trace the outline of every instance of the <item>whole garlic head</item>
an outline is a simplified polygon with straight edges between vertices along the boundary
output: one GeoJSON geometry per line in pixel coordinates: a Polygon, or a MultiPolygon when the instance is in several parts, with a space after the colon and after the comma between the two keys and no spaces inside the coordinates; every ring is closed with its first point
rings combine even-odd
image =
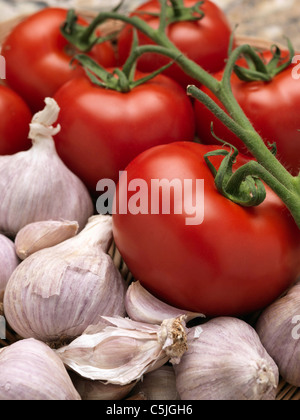
{"type": "Polygon", "coordinates": [[[60,359],[53,350],[43,343],[34,339],[27,339],[18,341],[11,345],[0,350],[0,400],[82,400],[74,386],[63,364],[60,359]]]}
{"type": "Polygon", "coordinates": [[[0,231],[11,236],[15,236],[21,228],[32,222],[53,219],[77,220],[81,230],[85,225],[88,219],[94,212],[94,208],[92,200],[87,189],[79,178],[68,169],[57,154],[53,137],[60,130],[60,126],[55,127],[51,126],[56,120],[60,110],[53,98],[45,98],[46,108],[34,116],[30,128],[29,136],[32,140],[32,146],[29,150],[12,155],[0,156],[0,231]]]}
{"type": "Polygon", "coordinates": [[[189,330],[188,339],[188,350],[184,355],[180,364],[174,366],[176,377],[176,384],[179,395],[182,400],[275,400],[279,377],[278,367],[262,345],[256,332],[250,325],[239,319],[228,317],[219,317],[211,320],[199,327],[194,327],[189,330]]]}
{"type": "Polygon", "coordinates": [[[14,242],[9,238],[4,235],[0,234],[0,301],[2,301],[4,292],[8,281],[15,268],[19,265],[20,261],[17,255],[14,242]]]}
{"type": "Polygon", "coordinates": [[[112,225],[111,216],[97,215],[90,218],[85,228],[77,235],[53,247],[47,248],[36,252],[21,262],[10,278],[4,294],[4,312],[10,326],[23,338],[35,338],[45,342],[58,343],[62,340],[70,340],[80,335],[88,326],[98,323],[102,315],[113,316],[125,316],[125,302],[126,284],[111,258],[107,253],[112,240],[112,225]]]}

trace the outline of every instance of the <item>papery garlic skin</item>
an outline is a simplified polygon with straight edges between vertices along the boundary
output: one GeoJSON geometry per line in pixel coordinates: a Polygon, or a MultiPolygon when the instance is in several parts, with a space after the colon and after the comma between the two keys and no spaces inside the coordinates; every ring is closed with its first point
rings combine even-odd
{"type": "Polygon", "coordinates": [[[46,220],[48,221],[33,222],[23,227],[17,234],[15,240],[15,246],[18,257],[23,260],[35,252],[58,244],[76,235],[80,226],[77,221],[57,220],[46,220]]]}
{"type": "Polygon", "coordinates": [[[43,343],[34,339],[27,339],[18,341],[11,345],[0,350],[0,400],[81,400],[81,397],[73,385],[68,373],[60,359],[53,350],[43,343]]]}
{"type": "Polygon", "coordinates": [[[20,261],[17,255],[14,242],[10,239],[4,235],[0,234],[0,301],[2,301],[5,288],[9,279],[11,275],[18,265],[19,265],[20,261]]]}
{"type": "Polygon", "coordinates": [[[176,319],[165,320],[162,326],[133,321],[128,318],[119,318],[103,317],[105,323],[101,323],[96,327],[92,328],[93,334],[88,328],[88,333],[83,334],[68,345],[57,349],[56,352],[66,366],[85,378],[101,381],[107,383],[124,386],[142,378],[144,374],[159,368],[168,362],[178,363],[186,350],[186,334],[184,317],[176,319]]]}
{"type": "Polygon", "coordinates": [[[239,319],[226,317],[212,319],[199,327],[190,328],[188,335],[188,350],[183,356],[179,365],[174,365],[176,377],[176,384],[179,395],[182,400],[275,400],[279,379],[279,371],[274,361],[263,347],[256,332],[250,325],[239,319]]]}
{"type": "Polygon", "coordinates": [[[111,216],[98,215],[92,216],[84,229],[77,235],[53,247],[41,250],[36,252],[21,262],[10,278],[4,296],[4,312],[10,326],[23,338],[35,338],[45,342],[51,342],[68,341],[82,334],[87,327],[98,323],[102,315],[115,316],[125,316],[125,310],[124,300],[126,291],[125,282],[110,256],[106,253],[112,241],[112,225],[111,216]]]}
{"type": "Polygon", "coordinates": [[[185,315],[186,317],[186,322],[198,317],[204,317],[203,314],[189,312],[184,310],[173,307],[161,301],[146,290],[139,281],[134,281],[129,285],[125,298],[125,305],[128,316],[133,320],[141,322],[145,322],[155,324],[161,324],[166,319],[174,318],[185,315]]]}
{"type": "Polygon", "coordinates": [[[255,327],[262,343],[279,368],[280,374],[284,381],[296,387],[300,387],[300,279],[295,285],[290,288],[286,295],[278,299],[263,311],[258,320],[255,327]]]}
{"type": "Polygon", "coordinates": [[[29,150],[12,155],[0,156],[0,231],[14,237],[22,227],[32,222],[53,219],[75,220],[79,223],[80,229],[84,227],[88,219],[94,212],[94,207],[88,191],[81,180],[68,169],[57,154],[53,137],[59,131],[60,127],[52,127],[58,116],[59,108],[56,102],[50,98],[45,99],[46,106],[44,110],[34,116],[30,128],[30,137],[32,141],[32,146],[29,150]]]}

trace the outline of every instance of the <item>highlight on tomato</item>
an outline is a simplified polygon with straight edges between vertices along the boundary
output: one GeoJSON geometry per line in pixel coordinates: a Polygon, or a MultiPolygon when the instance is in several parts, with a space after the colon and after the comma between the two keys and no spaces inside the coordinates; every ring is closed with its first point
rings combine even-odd
{"type": "MultiPolygon", "coordinates": [[[[207,156],[221,147],[188,142],[178,142],[154,147],[137,156],[127,167],[118,184],[116,192],[113,219],[113,231],[116,244],[126,264],[133,275],[150,292],[162,300],[177,307],[211,316],[242,316],[263,308],[272,302],[296,280],[300,272],[300,232],[285,205],[271,189],[265,186],[266,197],[262,204],[252,207],[246,207],[236,204],[221,194],[216,188],[214,177],[206,161],[207,156]],[[151,190],[154,179],[161,182],[159,203],[155,202],[155,211],[152,211],[153,197],[151,190]],[[188,223],[193,215],[191,209],[195,210],[204,205],[203,219],[199,218],[199,224],[188,223]],[[204,194],[197,193],[196,180],[204,182],[204,194]],[[140,206],[139,211],[131,212],[123,209],[129,209],[133,202],[140,206]],[[163,212],[164,200],[170,200],[170,212],[163,212]],[[193,188],[186,188],[187,181],[193,182],[193,188]],[[178,184],[183,187],[176,190],[178,184]],[[181,212],[177,211],[181,204],[181,212]]],[[[222,160],[219,156],[211,156],[210,161],[215,167],[219,167],[222,160]]],[[[238,154],[236,168],[249,161],[246,157],[238,154]]],[[[224,146],[223,151],[230,149],[224,146]]]]}

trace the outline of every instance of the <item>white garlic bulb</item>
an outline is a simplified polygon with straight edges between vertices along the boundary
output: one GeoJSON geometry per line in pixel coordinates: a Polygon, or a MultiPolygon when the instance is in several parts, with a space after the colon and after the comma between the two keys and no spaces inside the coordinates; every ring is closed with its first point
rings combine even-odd
{"type": "Polygon", "coordinates": [[[23,227],[17,234],[15,238],[15,247],[18,257],[23,260],[35,252],[42,249],[52,247],[76,235],[80,226],[77,221],[55,220],[46,220],[48,221],[33,222],[23,227]]]}
{"type": "Polygon", "coordinates": [[[279,368],[281,377],[288,383],[296,387],[300,387],[300,279],[296,284],[291,287],[286,294],[278,299],[263,311],[259,318],[255,327],[262,343],[270,355],[275,361],[279,368]]]}
{"type": "Polygon", "coordinates": [[[5,288],[9,279],[15,268],[19,265],[20,261],[17,255],[14,242],[9,238],[4,235],[0,234],[0,301],[2,301],[5,288]]]}
{"type": "Polygon", "coordinates": [[[32,222],[53,219],[75,220],[79,223],[80,229],[84,227],[88,219],[94,212],[93,203],[88,191],[80,179],[68,169],[57,154],[53,137],[60,129],[60,125],[55,128],[51,125],[56,122],[59,112],[59,108],[56,102],[50,98],[45,98],[46,108],[34,116],[30,128],[29,136],[32,141],[32,147],[28,150],[12,155],[0,156],[0,231],[14,237],[22,227],[32,222]]]}
{"type": "Polygon", "coordinates": [[[125,310],[124,300],[126,291],[125,282],[112,259],[107,253],[112,241],[112,223],[111,216],[97,215],[90,218],[85,228],[77,235],[53,247],[47,248],[36,252],[21,262],[10,278],[4,294],[4,312],[10,326],[23,338],[35,338],[45,342],[57,342],[72,339],[83,333],[88,326],[98,323],[102,315],[115,316],[125,316],[125,310]]]}
{"type": "Polygon", "coordinates": [[[184,317],[166,320],[160,325],[149,324],[133,321],[128,318],[119,318],[103,317],[104,322],[87,329],[86,332],[69,344],[56,350],[57,353],[66,366],[85,378],[112,384],[124,386],[140,379],[146,373],[159,368],[169,361],[173,364],[179,363],[186,349],[186,330],[184,317]]]}
{"type": "Polygon", "coordinates": [[[125,298],[125,306],[127,314],[132,320],[156,324],[160,324],[166,319],[175,318],[183,315],[186,316],[186,322],[198,317],[205,317],[202,314],[189,312],[185,310],[173,307],[161,301],[146,290],[139,281],[134,281],[129,285],[125,298]]]}
{"type": "Polygon", "coordinates": [[[250,325],[239,319],[228,317],[219,317],[211,320],[200,326],[191,328],[188,334],[188,350],[184,355],[179,365],[174,366],[176,377],[176,384],[179,395],[182,400],[275,400],[279,379],[278,367],[262,345],[256,332],[250,325]]]}
{"type": "Polygon", "coordinates": [[[58,356],[46,344],[34,339],[27,339],[18,341],[11,345],[0,350],[0,400],[81,400],[80,396],[74,386],[66,369],[58,356]]]}

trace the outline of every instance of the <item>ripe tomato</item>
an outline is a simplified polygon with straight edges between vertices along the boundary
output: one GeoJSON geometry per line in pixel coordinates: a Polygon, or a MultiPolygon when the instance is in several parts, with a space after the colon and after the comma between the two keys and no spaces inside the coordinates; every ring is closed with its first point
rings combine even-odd
{"type": "MultiPolygon", "coordinates": [[[[69,81],[58,91],[54,97],[61,109],[58,121],[63,129],[55,138],[58,153],[69,168],[80,177],[89,189],[95,193],[96,186],[99,180],[108,178],[117,183],[120,171],[124,170],[128,163],[141,152],[156,145],[169,143],[182,139],[193,142],[195,133],[195,125],[193,107],[185,92],[179,84],[163,75],[160,75],[126,93],[96,86],[85,76],[69,81]]],[[[146,75],[136,72],[136,79],[146,75]]]]}
{"type": "Polygon", "coordinates": [[[29,127],[32,117],[31,111],[27,105],[19,95],[6,86],[0,85],[0,116],[1,114],[0,123],[0,155],[7,155],[14,154],[21,151],[26,150],[31,147],[31,141],[28,139],[29,127]]]}
{"type": "MultiPolygon", "coordinates": [[[[119,182],[115,197],[116,207],[113,216],[113,231],[116,244],[125,262],[135,278],[148,290],[163,301],[181,308],[201,313],[210,316],[247,314],[268,305],[296,279],[300,269],[300,232],[286,207],[273,191],[267,188],[267,198],[260,206],[249,208],[242,207],[227,199],[217,191],[213,177],[203,157],[206,153],[221,147],[185,142],[180,142],[156,147],[141,154],[128,165],[119,182]],[[157,196],[152,186],[154,180],[180,180],[183,191],[183,201],[175,190],[168,197],[168,189],[161,190],[159,198],[160,202],[166,204],[166,199],[176,203],[177,212],[172,205],[169,214],[163,214],[162,203],[160,212],[152,211],[152,203],[157,203],[157,196]],[[193,225],[188,221],[191,216],[191,200],[193,200],[194,211],[198,211],[203,206],[203,220],[198,214],[198,223],[193,225]],[[123,206],[130,208],[138,199],[143,212],[125,211],[123,206]],[[139,191],[131,186],[131,182],[136,179],[141,179],[146,185],[139,191]],[[196,180],[204,180],[204,194],[196,194],[196,180]],[[193,180],[193,189],[188,189],[184,183],[188,180],[193,180]],[[184,203],[182,213],[178,211],[179,200],[184,203]],[[121,203],[122,211],[118,211],[121,203]]],[[[215,157],[211,159],[215,167],[219,165],[221,157],[215,157]]],[[[246,157],[238,156],[238,165],[247,161],[246,157]]]]}
{"type": "MultiPolygon", "coordinates": [[[[232,90],[235,97],[254,127],[260,134],[267,145],[275,142],[277,147],[277,157],[286,168],[294,175],[298,175],[300,168],[300,116],[299,112],[300,106],[299,81],[293,74],[296,69],[296,64],[292,64],[286,69],[277,75],[269,82],[257,81],[251,82],[241,81],[236,74],[232,75],[231,82],[232,90]]],[[[195,100],[196,125],[197,127],[197,134],[201,142],[205,144],[216,144],[216,140],[211,133],[211,122],[213,122],[213,128],[216,135],[225,141],[235,146],[245,154],[249,154],[245,146],[240,139],[236,136],[215,117],[204,105],[195,100]]],[[[212,98],[224,109],[224,108],[207,87],[201,87],[202,90],[212,98]]],[[[221,80],[223,76],[223,70],[215,74],[216,80],[221,80]]],[[[266,51],[263,55],[267,62],[271,57],[270,52],[266,51]]],[[[243,61],[239,61],[239,65],[243,66],[243,61]]]]}
{"type": "MultiPolygon", "coordinates": [[[[206,0],[200,8],[205,14],[204,18],[198,21],[182,21],[170,24],[167,28],[167,36],[182,52],[206,70],[210,72],[216,72],[222,69],[227,55],[231,33],[231,29],[226,16],[223,12],[217,5],[210,1],[206,0]]],[[[138,8],[132,14],[138,16],[149,24],[152,28],[157,29],[159,26],[159,18],[144,12],[157,13],[160,11],[160,2],[157,0],[150,0],[138,8]]],[[[161,55],[146,53],[138,60],[138,69],[142,71],[149,72],[156,70],[169,62],[169,59],[161,55]]],[[[119,35],[118,42],[118,50],[120,63],[123,64],[129,54],[132,42],[132,26],[126,25],[119,35]]],[[[164,73],[173,78],[185,87],[189,84],[195,84],[195,81],[185,74],[178,65],[174,65],[169,68],[164,73]]],[[[151,40],[141,33],[139,33],[139,45],[154,44],[151,40]]],[[[197,0],[184,0],[185,7],[192,7],[199,1],[197,0]]]]}
{"type": "MultiPolygon", "coordinates": [[[[67,10],[59,8],[46,8],[30,16],[22,22],[12,31],[3,44],[2,49],[2,54],[6,60],[7,83],[17,92],[22,96],[34,111],[43,110],[45,96],[52,97],[59,87],[83,70],[79,68],[73,69],[70,63],[72,57],[76,52],[74,48],[67,42],[60,32],[60,26],[65,22],[67,14],[67,10]]],[[[115,56],[114,51],[110,43],[98,44],[93,50],[93,57],[104,66],[111,66],[115,65],[115,56]]],[[[79,19],[79,23],[86,24],[83,19],[79,19]]]]}

